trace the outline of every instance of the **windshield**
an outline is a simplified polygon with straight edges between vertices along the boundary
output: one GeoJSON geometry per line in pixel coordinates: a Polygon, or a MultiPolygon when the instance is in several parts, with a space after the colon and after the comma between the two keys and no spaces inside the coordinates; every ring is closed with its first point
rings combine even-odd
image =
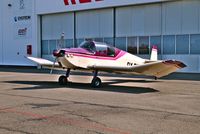
{"type": "Polygon", "coordinates": [[[95,44],[93,42],[85,41],[84,42],[80,44],[80,47],[85,49],[89,51],[90,52],[94,53],[96,51],[95,46],[95,44]]]}

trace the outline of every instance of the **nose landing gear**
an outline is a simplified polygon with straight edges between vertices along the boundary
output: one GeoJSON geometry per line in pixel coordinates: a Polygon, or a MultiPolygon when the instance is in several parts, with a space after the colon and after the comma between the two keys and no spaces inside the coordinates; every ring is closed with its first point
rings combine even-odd
{"type": "Polygon", "coordinates": [[[66,75],[65,76],[63,75],[59,77],[58,82],[60,85],[66,85],[68,82],[68,78],[70,73],[70,69],[67,69],[66,75]]]}

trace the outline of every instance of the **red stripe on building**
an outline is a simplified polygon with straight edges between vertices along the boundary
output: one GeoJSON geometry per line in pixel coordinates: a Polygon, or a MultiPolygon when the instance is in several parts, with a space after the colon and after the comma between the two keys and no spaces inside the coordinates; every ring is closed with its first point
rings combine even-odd
{"type": "Polygon", "coordinates": [[[82,3],[88,3],[92,1],[90,0],[79,0],[81,4],[82,3]]]}
{"type": "MultiPolygon", "coordinates": [[[[92,2],[92,0],[79,0],[80,3],[88,3],[92,2]]],[[[64,0],[64,4],[67,5],[69,5],[69,0],[64,0]]],[[[76,4],[76,0],[71,0],[72,5],[73,4],[76,4]]],[[[95,0],[96,2],[100,1],[104,1],[102,0],[95,0]]]]}
{"type": "Polygon", "coordinates": [[[64,4],[66,5],[70,5],[69,4],[68,0],[64,0],[64,4]]]}
{"type": "Polygon", "coordinates": [[[73,4],[76,4],[76,0],[71,0],[72,5],[73,4]]]}

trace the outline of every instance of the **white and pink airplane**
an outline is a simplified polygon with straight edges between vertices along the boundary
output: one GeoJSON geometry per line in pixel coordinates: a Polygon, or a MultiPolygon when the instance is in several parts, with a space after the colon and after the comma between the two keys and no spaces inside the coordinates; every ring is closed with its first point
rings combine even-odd
{"type": "Polygon", "coordinates": [[[26,57],[29,59],[47,68],[58,69],[56,68],[66,69],[66,75],[60,76],[58,80],[59,84],[63,85],[68,83],[68,79],[71,69],[76,70],[83,70],[92,71],[94,75],[91,84],[92,87],[101,87],[101,80],[98,76],[98,72],[101,71],[119,73],[135,74],[140,75],[154,76],[156,79],[174,72],[179,69],[186,67],[186,65],[180,61],[170,60],[158,60],[157,55],[157,48],[155,45],[152,49],[151,56],[150,60],[141,58],[119,49],[108,45],[104,43],[97,42],[91,41],[85,41],[77,48],[54,50],[53,54],[56,59],[56,62],[54,62],[44,59],[32,57],[26,57]]]}

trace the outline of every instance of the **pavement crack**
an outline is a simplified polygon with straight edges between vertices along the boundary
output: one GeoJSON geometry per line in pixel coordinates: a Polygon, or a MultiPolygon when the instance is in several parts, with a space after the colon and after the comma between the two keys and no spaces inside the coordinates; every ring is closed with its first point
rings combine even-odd
{"type": "Polygon", "coordinates": [[[29,96],[27,95],[18,95],[6,93],[0,93],[1,95],[14,96],[26,98],[31,98],[44,100],[48,100],[60,102],[69,102],[73,104],[82,104],[94,106],[98,106],[111,108],[114,109],[112,108],[118,109],[116,108],[131,110],[147,111],[155,112],[166,113],[177,115],[183,115],[187,116],[196,117],[200,118],[200,115],[195,114],[191,115],[193,114],[182,113],[176,112],[165,111],[152,109],[136,108],[123,106],[119,106],[107,105],[94,103],[84,102],[74,101],[62,99],[44,98],[46,97],[29,96]]]}
{"type": "Polygon", "coordinates": [[[107,127],[105,124],[101,123],[90,118],[88,118],[90,117],[82,114],[78,114],[72,111],[68,111],[66,110],[65,111],[69,113],[67,114],[69,114],[83,118],[83,119],[88,121],[89,122],[95,123],[101,125],[105,127],[107,127]]]}
{"type": "Polygon", "coordinates": [[[12,132],[12,133],[17,132],[24,134],[34,134],[36,133],[32,133],[20,130],[17,130],[5,127],[0,126],[0,130],[1,129],[12,132]]]}
{"type": "Polygon", "coordinates": [[[97,134],[104,134],[106,133],[100,132],[99,132],[91,130],[87,130],[87,132],[91,132],[97,134]]]}

